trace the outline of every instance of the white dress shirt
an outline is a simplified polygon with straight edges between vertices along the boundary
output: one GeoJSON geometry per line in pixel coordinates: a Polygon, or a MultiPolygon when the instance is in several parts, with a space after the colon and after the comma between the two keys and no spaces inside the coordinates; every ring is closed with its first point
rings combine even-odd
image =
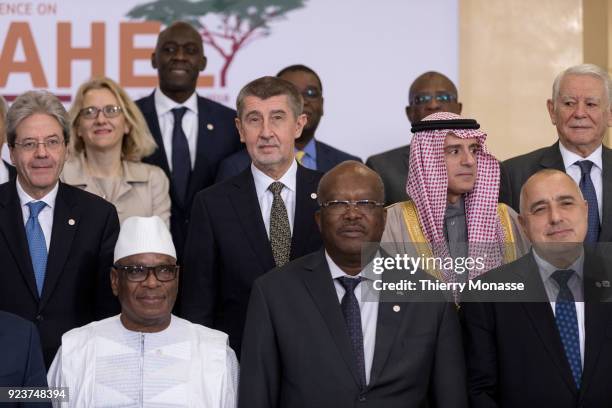
{"type": "Polygon", "coordinates": [[[251,164],[251,170],[254,180],[258,200],[267,234],[270,236],[270,216],[273,200],[273,193],[268,189],[271,184],[276,181],[283,183],[285,187],[280,193],[286,208],[291,231],[293,235],[294,218],[296,201],[296,190],[297,162],[293,159],[291,166],[280,179],[276,180],[270,177],[257,168],[255,165],[251,164]]]}
{"type": "Polygon", "coordinates": [[[33,201],[42,201],[46,203],[46,205],[40,212],[38,216],[38,220],[44,235],[47,252],[49,251],[52,229],[55,203],[59,185],[59,181],[49,193],[39,200],[33,198],[27,194],[20,184],[19,179],[18,178],[16,183],[18,196],[20,201],[22,212],[24,225],[26,224],[29,218],[30,214],[29,208],[27,204],[33,201]]]}
{"type": "Polygon", "coordinates": [[[172,140],[174,125],[174,115],[171,110],[178,107],[186,107],[187,109],[182,120],[182,127],[187,139],[190,154],[191,166],[192,170],[195,164],[198,133],[198,111],[197,94],[194,92],[184,103],[180,104],[167,97],[157,88],[154,93],[154,101],[166,156],[170,170],[172,170],[172,140]]]}
{"type": "MultiPolygon", "coordinates": [[[[584,254],[582,254],[571,266],[565,269],[571,269],[575,271],[568,281],[568,286],[575,300],[581,300],[575,302],[580,348],[582,366],[584,367],[585,335],[585,314],[583,288],[583,274],[584,254]]],[[[552,308],[553,314],[555,314],[556,299],[560,289],[558,283],[551,277],[555,271],[560,269],[538,256],[534,248],[533,254],[549,300],[552,308]]]]}
{"type": "Polygon", "coordinates": [[[602,171],[603,167],[602,162],[602,147],[601,145],[594,151],[588,157],[584,158],[575,153],[570,151],[559,141],[559,148],[563,160],[566,173],[572,177],[579,186],[581,175],[581,168],[575,163],[576,161],[589,160],[593,163],[590,174],[595,189],[597,200],[600,223],[602,219],[602,204],[603,200],[602,185],[602,171]]]}
{"type": "Polygon", "coordinates": [[[9,181],[9,174],[8,170],[4,161],[1,161],[0,164],[0,184],[2,184],[9,181]]]}
{"type": "MultiPolygon", "coordinates": [[[[376,301],[365,300],[361,290],[368,291],[366,283],[365,285],[363,281],[355,287],[354,292],[360,307],[361,320],[363,336],[366,384],[369,384],[375,348],[376,331],[378,312],[378,302],[376,301]]],[[[348,275],[334,262],[326,251],[325,254],[334,284],[339,303],[341,303],[346,291],[337,278],[345,276],[351,278],[355,277],[348,275]]],[[[367,279],[366,275],[363,270],[357,275],[367,279]]],[[[364,270],[368,270],[367,266],[364,270]]]]}

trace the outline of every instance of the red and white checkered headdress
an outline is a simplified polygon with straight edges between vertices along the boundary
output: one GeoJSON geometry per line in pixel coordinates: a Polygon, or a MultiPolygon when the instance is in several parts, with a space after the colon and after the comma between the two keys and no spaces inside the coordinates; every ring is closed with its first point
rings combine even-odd
{"type": "MultiPolygon", "coordinates": [[[[477,166],[477,176],[473,190],[464,195],[468,240],[470,244],[470,257],[480,256],[472,251],[493,244],[501,249],[487,254],[484,271],[470,272],[470,278],[501,264],[503,259],[504,234],[497,212],[500,178],[500,170],[498,161],[487,149],[485,144],[486,134],[478,129],[460,129],[450,128],[418,131],[414,135],[410,147],[409,170],[407,185],[407,192],[415,204],[423,232],[432,247],[435,256],[444,257],[449,256],[443,229],[445,212],[447,205],[448,176],[445,162],[444,147],[446,135],[450,132],[462,139],[475,138],[480,147],[476,154],[477,166]]],[[[438,112],[424,118],[422,122],[433,121],[466,120],[460,116],[447,112],[438,112]]]]}

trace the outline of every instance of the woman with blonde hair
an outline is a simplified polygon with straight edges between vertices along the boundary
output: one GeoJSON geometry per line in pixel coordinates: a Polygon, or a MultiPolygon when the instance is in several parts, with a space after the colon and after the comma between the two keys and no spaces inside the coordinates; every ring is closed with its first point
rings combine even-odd
{"type": "Polygon", "coordinates": [[[148,216],[159,215],[169,226],[170,210],[169,181],[163,171],[158,167],[143,163],[139,160],[149,155],[157,148],[144,119],[138,108],[122,88],[111,79],[103,77],[91,79],[79,87],[70,110],[71,127],[70,158],[65,164],[61,179],[66,183],[76,186],[102,197],[116,206],[120,221],[131,216],[148,216]]]}

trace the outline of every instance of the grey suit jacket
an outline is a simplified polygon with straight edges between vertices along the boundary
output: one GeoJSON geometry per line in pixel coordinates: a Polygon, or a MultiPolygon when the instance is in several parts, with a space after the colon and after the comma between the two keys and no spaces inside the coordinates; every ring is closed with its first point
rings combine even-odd
{"type": "Polygon", "coordinates": [[[370,407],[398,408],[431,406],[460,408],[467,407],[467,395],[459,325],[454,306],[446,303],[415,303],[383,302],[379,303],[374,355],[369,385],[363,390],[359,389],[357,369],[352,356],[349,336],[327,262],[322,250],[298,259],[257,279],[252,290],[243,340],[239,394],[239,408],[319,408],[370,407]]]}
{"type": "Polygon", "coordinates": [[[408,200],[409,196],[406,192],[406,185],[409,168],[408,167],[410,152],[410,145],[406,145],[395,149],[391,150],[369,157],[366,162],[366,165],[378,173],[381,177],[383,181],[385,189],[385,200],[387,205],[408,200]]]}
{"type": "MultiPolygon", "coordinates": [[[[540,170],[548,168],[566,171],[559,148],[559,141],[551,146],[539,149],[529,153],[502,162],[501,169],[500,201],[508,204],[518,212],[520,211],[520,190],[525,181],[533,174],[540,170]]],[[[612,150],[603,145],[602,154],[603,173],[602,171],[603,199],[601,229],[599,241],[604,242],[612,241],[612,150]]]]}

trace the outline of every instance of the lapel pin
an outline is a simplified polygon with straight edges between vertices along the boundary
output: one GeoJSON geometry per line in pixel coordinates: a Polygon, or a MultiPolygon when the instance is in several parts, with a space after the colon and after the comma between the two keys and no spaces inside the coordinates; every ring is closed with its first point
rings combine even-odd
{"type": "Polygon", "coordinates": [[[603,282],[602,280],[602,286],[606,288],[609,288],[610,286],[610,282],[608,280],[604,280],[603,282]]]}
{"type": "Polygon", "coordinates": [[[71,226],[74,226],[76,222],[75,221],[75,220],[71,218],[71,219],[68,220],[68,224],[71,226]]]}
{"type": "Polygon", "coordinates": [[[394,305],[393,307],[393,311],[395,312],[399,312],[401,309],[399,305],[394,305]]]}
{"type": "Polygon", "coordinates": [[[209,123],[208,122],[207,126],[206,126],[209,131],[212,131],[214,128],[213,124],[209,123]]]}
{"type": "Polygon", "coordinates": [[[310,196],[311,198],[312,199],[317,199],[317,194],[313,192],[313,194],[312,192],[310,196]]]}

